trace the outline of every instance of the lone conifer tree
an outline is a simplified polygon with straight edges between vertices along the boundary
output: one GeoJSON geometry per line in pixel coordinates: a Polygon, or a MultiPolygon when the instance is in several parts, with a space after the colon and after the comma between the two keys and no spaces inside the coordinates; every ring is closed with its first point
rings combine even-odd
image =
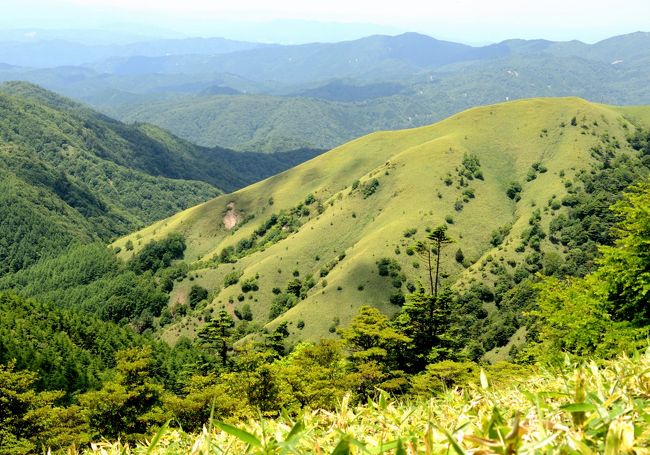
{"type": "Polygon", "coordinates": [[[234,321],[228,312],[223,308],[218,314],[217,318],[213,320],[208,324],[198,333],[198,337],[201,339],[202,343],[214,348],[218,353],[221,359],[222,365],[226,366],[228,358],[228,351],[230,348],[232,329],[234,326],[234,321]]]}
{"type": "Polygon", "coordinates": [[[425,240],[416,242],[415,250],[418,255],[425,264],[429,277],[430,294],[437,298],[439,286],[440,260],[441,249],[444,246],[454,242],[446,233],[447,225],[440,225],[431,231],[427,236],[425,240]],[[432,253],[434,249],[436,253],[435,268],[435,280],[434,277],[434,268],[432,262],[432,253]]]}

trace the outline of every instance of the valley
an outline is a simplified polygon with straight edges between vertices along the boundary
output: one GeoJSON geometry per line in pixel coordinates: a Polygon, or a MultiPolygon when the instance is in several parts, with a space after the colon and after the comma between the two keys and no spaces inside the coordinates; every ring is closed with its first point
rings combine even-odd
{"type": "Polygon", "coordinates": [[[0,274],[20,269],[54,253],[59,253],[75,242],[106,241],[227,191],[238,188],[291,166],[321,152],[307,149],[273,155],[241,153],[219,148],[209,149],[195,146],[151,125],[141,124],[131,126],[118,122],[70,100],[27,83],[8,83],[0,86],[0,133],[2,137],[0,171],[3,175],[2,210],[2,245],[0,274]]]}

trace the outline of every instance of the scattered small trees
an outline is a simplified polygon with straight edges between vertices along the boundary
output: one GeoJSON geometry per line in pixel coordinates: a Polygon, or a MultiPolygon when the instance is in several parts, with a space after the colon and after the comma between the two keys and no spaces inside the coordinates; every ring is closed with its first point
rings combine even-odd
{"type": "Polygon", "coordinates": [[[133,257],[129,263],[129,267],[135,272],[139,274],[149,271],[155,272],[161,268],[169,267],[172,260],[178,259],[182,259],[186,248],[185,238],[180,234],[174,233],[164,239],[159,241],[154,240],[145,245],[140,252],[133,257]]]}

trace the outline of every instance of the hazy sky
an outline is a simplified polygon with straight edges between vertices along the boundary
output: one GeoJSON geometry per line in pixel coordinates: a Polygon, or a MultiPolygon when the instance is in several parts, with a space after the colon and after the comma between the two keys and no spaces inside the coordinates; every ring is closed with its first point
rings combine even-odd
{"type": "MultiPolygon", "coordinates": [[[[118,23],[142,24],[197,35],[218,35],[218,24],[230,21],[239,23],[234,29],[226,27],[222,30],[231,34],[254,33],[255,26],[247,27],[240,23],[290,19],[331,22],[376,24],[378,32],[384,29],[388,32],[417,31],[438,37],[469,42],[492,42],[510,38],[544,38],[558,40],[578,39],[591,42],[611,36],[641,30],[650,32],[650,0],[539,0],[535,1],[521,0],[329,0],[323,1],[301,0],[17,0],[1,0],[0,28],[93,28],[118,23]]],[[[294,32],[296,42],[302,41],[301,32],[299,28],[294,32]]],[[[241,39],[243,36],[227,36],[241,39]]]]}

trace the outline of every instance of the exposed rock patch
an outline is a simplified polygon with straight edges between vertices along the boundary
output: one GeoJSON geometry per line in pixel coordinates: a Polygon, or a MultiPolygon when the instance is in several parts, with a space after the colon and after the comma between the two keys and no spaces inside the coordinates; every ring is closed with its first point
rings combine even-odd
{"type": "Polygon", "coordinates": [[[239,221],[239,217],[236,211],[235,202],[230,202],[227,206],[227,211],[223,218],[223,222],[226,229],[229,230],[233,229],[237,225],[239,221]]]}

